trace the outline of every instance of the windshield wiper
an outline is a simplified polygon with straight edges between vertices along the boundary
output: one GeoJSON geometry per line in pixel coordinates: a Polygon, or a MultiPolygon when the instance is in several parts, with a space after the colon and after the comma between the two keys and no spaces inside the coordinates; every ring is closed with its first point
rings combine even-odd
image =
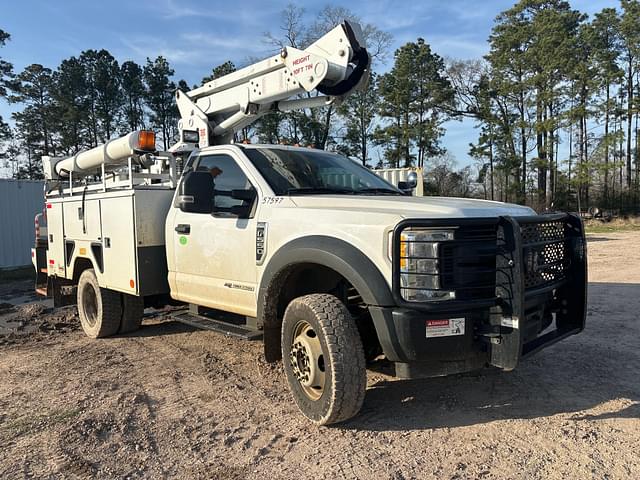
{"type": "Polygon", "coordinates": [[[300,187],[298,188],[291,188],[287,190],[287,195],[322,194],[353,194],[355,190],[342,188],[318,187],[300,187]]]}
{"type": "Polygon", "coordinates": [[[387,188],[380,188],[373,187],[369,188],[365,188],[356,190],[352,193],[357,194],[373,194],[394,195],[403,195],[403,193],[398,191],[387,188]]]}

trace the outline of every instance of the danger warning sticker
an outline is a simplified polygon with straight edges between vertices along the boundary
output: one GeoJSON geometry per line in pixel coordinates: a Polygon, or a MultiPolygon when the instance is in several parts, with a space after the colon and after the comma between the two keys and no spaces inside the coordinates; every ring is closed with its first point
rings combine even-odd
{"type": "Polygon", "coordinates": [[[450,319],[426,320],[426,337],[430,338],[461,335],[464,335],[465,331],[465,318],[454,318],[450,319]]]}

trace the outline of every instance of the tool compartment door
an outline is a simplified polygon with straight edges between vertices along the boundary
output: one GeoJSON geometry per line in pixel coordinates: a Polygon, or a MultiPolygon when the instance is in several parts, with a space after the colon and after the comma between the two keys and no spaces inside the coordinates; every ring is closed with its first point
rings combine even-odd
{"type": "Polygon", "coordinates": [[[137,188],[134,195],[137,249],[138,294],[142,296],[169,293],[167,261],[165,242],[165,219],[170,208],[174,190],[137,188]]]}
{"type": "Polygon", "coordinates": [[[52,276],[66,277],[66,263],[64,243],[64,224],[63,203],[60,201],[55,202],[49,201],[46,203],[48,243],[47,252],[47,275],[52,276]]]}
{"type": "Polygon", "coordinates": [[[84,202],[79,199],[71,199],[65,200],[63,204],[64,214],[65,239],[76,240],[80,240],[99,241],[101,236],[100,213],[100,207],[99,200],[88,196],[84,202]]]}
{"type": "Polygon", "coordinates": [[[106,198],[100,200],[100,206],[102,226],[103,271],[98,279],[101,286],[107,288],[130,294],[137,294],[138,282],[136,264],[136,246],[133,196],[129,196],[106,198]]]}

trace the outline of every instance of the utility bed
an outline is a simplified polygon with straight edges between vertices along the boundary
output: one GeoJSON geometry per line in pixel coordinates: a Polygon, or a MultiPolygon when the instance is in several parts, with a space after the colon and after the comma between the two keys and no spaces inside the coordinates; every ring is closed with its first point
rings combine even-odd
{"type": "Polygon", "coordinates": [[[55,194],[48,194],[46,205],[48,248],[35,248],[34,262],[45,267],[49,282],[40,286],[43,292],[50,283],[64,285],[69,281],[76,281],[82,266],[93,265],[100,285],[119,292],[141,296],[148,296],[168,293],[164,224],[175,191],[172,185],[141,183],[111,188],[78,188],[62,190],[55,194]]]}

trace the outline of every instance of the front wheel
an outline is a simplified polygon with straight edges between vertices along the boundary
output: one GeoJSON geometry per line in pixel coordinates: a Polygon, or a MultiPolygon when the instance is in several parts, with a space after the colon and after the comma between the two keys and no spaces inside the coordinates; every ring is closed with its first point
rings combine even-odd
{"type": "Polygon", "coordinates": [[[282,356],[287,379],[295,401],[304,415],[316,424],[324,425],[345,421],[358,413],[363,403],[366,389],[366,368],[363,348],[356,324],[344,304],[333,295],[325,294],[312,294],[294,299],[288,306],[285,312],[282,327],[282,356]]]}

